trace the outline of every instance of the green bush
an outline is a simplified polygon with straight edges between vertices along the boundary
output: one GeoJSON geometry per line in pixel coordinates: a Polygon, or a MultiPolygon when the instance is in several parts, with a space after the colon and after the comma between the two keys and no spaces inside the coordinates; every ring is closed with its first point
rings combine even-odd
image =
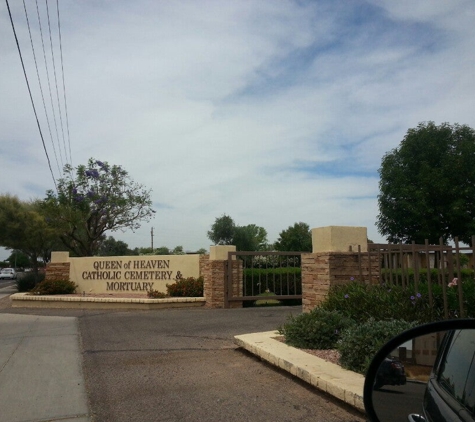
{"type": "MultiPolygon", "coordinates": [[[[404,288],[400,286],[367,285],[354,281],[345,285],[332,287],[326,299],[320,306],[325,310],[337,310],[348,317],[359,322],[364,322],[370,318],[377,320],[401,319],[408,321],[416,321],[423,323],[444,319],[444,310],[443,289],[441,285],[431,282],[432,294],[432,306],[430,305],[428,284],[424,282],[419,282],[417,293],[413,283],[404,288]]],[[[462,284],[465,311],[467,317],[475,317],[475,303],[472,299],[475,295],[475,281],[467,278],[462,284]]],[[[460,316],[458,293],[457,287],[446,287],[449,314],[452,318],[460,316]]]]}
{"type": "Polygon", "coordinates": [[[287,322],[279,329],[279,333],[285,336],[285,340],[287,344],[300,348],[315,349],[333,349],[345,329],[353,325],[354,321],[346,317],[337,311],[330,311],[319,308],[316,308],[310,312],[301,314],[296,317],[290,316],[287,322]]]}
{"type": "Polygon", "coordinates": [[[38,284],[37,284],[35,288],[30,291],[34,294],[41,295],[71,294],[74,293],[78,287],[74,282],[67,280],[44,280],[38,284]]]}
{"type": "Polygon", "coordinates": [[[165,298],[168,296],[163,292],[161,292],[157,290],[152,290],[152,289],[147,291],[147,295],[149,298],[153,298],[158,299],[165,298]]]}
{"type": "MultiPolygon", "coordinates": [[[[406,284],[415,284],[415,279],[414,270],[410,268],[403,271],[400,269],[395,269],[391,270],[387,269],[381,269],[381,275],[382,279],[386,281],[387,283],[398,284],[398,285],[402,284],[403,275],[404,273],[404,279],[406,284]],[[392,281],[391,278],[391,273],[392,275],[392,281]]],[[[462,268],[461,271],[461,278],[463,282],[474,279],[474,269],[462,268]]],[[[427,268],[421,268],[418,273],[419,273],[418,279],[419,283],[427,283],[427,268]]],[[[432,268],[430,271],[431,282],[434,283],[438,280],[438,276],[439,270],[432,268]]],[[[445,283],[447,284],[452,280],[449,276],[447,269],[444,275],[445,283]]]]}
{"type": "Polygon", "coordinates": [[[192,277],[185,278],[179,279],[174,283],[166,285],[167,289],[168,296],[175,297],[203,297],[204,281],[203,277],[196,278],[192,277]]]}
{"type": "MultiPolygon", "coordinates": [[[[465,316],[471,318],[475,318],[475,302],[473,299],[475,296],[475,280],[468,278],[462,281],[463,304],[466,314],[465,316]]],[[[444,319],[444,312],[443,289],[441,285],[432,283],[431,289],[432,287],[433,306],[432,308],[433,320],[437,320],[444,319]]],[[[460,317],[460,310],[458,292],[458,288],[461,286],[459,281],[459,287],[446,287],[446,291],[448,307],[449,318],[455,318],[460,317]]],[[[418,289],[422,295],[428,297],[428,287],[427,283],[419,283],[418,289]]]]}
{"type": "Polygon", "coordinates": [[[27,292],[33,289],[36,285],[44,280],[45,274],[41,272],[37,273],[30,272],[23,275],[18,276],[16,280],[16,285],[18,292],[27,292]]]}
{"type": "Polygon", "coordinates": [[[340,361],[341,366],[345,368],[365,375],[372,358],[387,341],[404,331],[418,324],[401,320],[376,321],[372,318],[364,323],[354,325],[342,332],[341,337],[337,345],[337,348],[341,354],[340,361]]]}
{"type": "Polygon", "coordinates": [[[367,285],[354,281],[345,285],[337,286],[331,288],[327,297],[321,305],[322,308],[328,310],[337,310],[346,316],[358,322],[365,322],[369,319],[382,320],[400,319],[408,321],[415,321],[426,322],[432,319],[432,310],[429,305],[428,294],[419,292],[415,293],[409,288],[405,289],[399,286],[393,286],[367,285]]]}

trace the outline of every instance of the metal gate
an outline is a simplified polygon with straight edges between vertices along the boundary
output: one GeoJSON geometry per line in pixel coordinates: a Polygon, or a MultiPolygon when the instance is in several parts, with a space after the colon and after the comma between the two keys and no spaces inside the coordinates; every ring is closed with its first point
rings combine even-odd
{"type": "Polygon", "coordinates": [[[232,302],[250,302],[275,300],[279,301],[288,300],[302,300],[301,261],[301,252],[243,252],[228,252],[227,273],[225,288],[225,306],[230,307],[232,302]]]}
{"type": "MultiPolygon", "coordinates": [[[[435,287],[442,291],[444,318],[454,317],[454,311],[456,316],[464,317],[466,313],[466,303],[462,287],[462,281],[474,278],[474,247],[464,247],[460,245],[457,236],[453,246],[444,244],[443,239],[439,239],[439,245],[430,245],[427,239],[424,244],[379,244],[368,243],[368,252],[362,252],[358,246],[359,262],[359,279],[363,281],[361,261],[363,256],[367,255],[369,260],[372,256],[379,264],[379,271],[377,275],[380,283],[388,286],[397,285],[411,289],[414,295],[418,294],[420,284],[426,284],[428,293],[430,307],[433,308],[433,291],[435,287]],[[451,289],[457,294],[457,305],[449,309],[448,294],[451,289]]],[[[372,280],[371,267],[369,265],[369,280],[372,280]]],[[[472,245],[475,245],[475,235],[472,239],[472,245]]],[[[474,298],[467,299],[471,302],[474,298]]]]}

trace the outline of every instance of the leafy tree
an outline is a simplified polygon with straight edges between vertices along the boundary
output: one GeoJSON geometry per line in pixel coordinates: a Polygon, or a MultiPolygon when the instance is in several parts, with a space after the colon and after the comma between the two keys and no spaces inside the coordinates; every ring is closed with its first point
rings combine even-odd
{"type": "Polygon", "coordinates": [[[141,221],[149,221],[154,213],[151,207],[150,191],[133,181],[122,167],[117,165],[110,166],[107,162],[98,161],[91,158],[86,166],[81,164],[75,169],[67,164],[64,169],[64,177],[58,181],[57,192],[48,191],[44,204],[50,225],[60,231],[60,237],[65,246],[75,254],[79,256],[92,256],[97,254],[104,234],[108,231],[113,231],[139,228],[141,221]]]}
{"type": "Polygon", "coordinates": [[[279,237],[275,245],[275,249],[279,251],[293,251],[312,252],[312,238],[310,228],[308,224],[302,222],[298,222],[284,230],[280,232],[279,237]]]}
{"type": "Polygon", "coordinates": [[[179,245],[180,246],[177,246],[173,249],[172,254],[175,255],[184,255],[185,253],[184,248],[183,250],[183,246],[179,245]]]}
{"type": "Polygon", "coordinates": [[[25,254],[18,250],[13,250],[11,254],[7,259],[8,262],[10,267],[13,267],[28,268],[31,264],[30,258],[25,254]]]}
{"type": "Polygon", "coordinates": [[[261,250],[265,245],[267,241],[267,231],[263,228],[253,224],[245,226],[238,226],[230,216],[223,214],[223,216],[216,218],[215,222],[208,233],[208,238],[217,245],[235,245],[238,251],[250,251],[261,250]]]}
{"type": "Polygon", "coordinates": [[[234,221],[229,215],[223,214],[222,216],[215,219],[215,223],[211,226],[211,230],[207,232],[208,237],[214,244],[219,245],[228,245],[232,244],[235,230],[235,225],[234,221]]]}
{"type": "Polygon", "coordinates": [[[160,247],[155,249],[154,253],[158,255],[171,255],[172,253],[168,247],[162,246],[160,247]]]}
{"type": "Polygon", "coordinates": [[[118,240],[111,236],[110,236],[101,242],[98,253],[101,256],[125,256],[132,255],[134,252],[129,249],[128,244],[122,241],[118,240]]]}
{"type": "Polygon", "coordinates": [[[233,243],[238,251],[254,251],[261,250],[265,245],[267,241],[267,232],[265,229],[254,224],[243,226],[236,226],[235,229],[233,239],[233,243]]]}
{"type": "Polygon", "coordinates": [[[195,253],[198,254],[203,255],[208,254],[208,253],[207,249],[203,248],[198,249],[195,253]]]}
{"type": "Polygon", "coordinates": [[[409,129],[399,147],[392,150],[385,154],[379,172],[380,176],[379,212],[377,224],[379,232],[391,242],[422,243],[427,239],[433,244],[438,243],[441,236],[445,242],[457,236],[465,243],[470,243],[471,234],[475,234],[475,130],[465,125],[451,125],[444,123],[438,126],[431,122],[418,124],[417,128],[409,129]]]}
{"type": "Polygon", "coordinates": [[[20,201],[17,197],[9,195],[0,195],[0,246],[19,251],[27,256],[30,260],[31,265],[35,272],[38,270],[38,259],[41,258],[46,262],[49,260],[52,248],[57,244],[58,234],[55,230],[47,224],[42,213],[41,201],[30,201],[28,202],[20,201]]]}

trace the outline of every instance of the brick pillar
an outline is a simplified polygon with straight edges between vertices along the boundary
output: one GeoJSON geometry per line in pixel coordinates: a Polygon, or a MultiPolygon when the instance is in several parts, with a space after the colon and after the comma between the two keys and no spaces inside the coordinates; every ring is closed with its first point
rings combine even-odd
{"type": "Polygon", "coordinates": [[[362,253],[360,259],[357,252],[348,252],[349,248],[354,248],[360,245],[363,252],[367,252],[366,228],[358,227],[350,227],[332,226],[312,230],[313,254],[302,254],[302,306],[303,312],[309,312],[325,300],[331,287],[348,283],[353,279],[366,283],[377,283],[380,269],[377,255],[372,253],[369,258],[367,253],[362,253]],[[361,278],[359,261],[361,258],[361,278]],[[371,271],[371,280],[368,278],[371,271]]]}
{"type": "Polygon", "coordinates": [[[362,280],[360,280],[358,253],[348,252],[318,252],[320,253],[306,254],[302,254],[302,300],[303,312],[308,312],[325,300],[331,287],[349,283],[352,279],[359,280],[364,283],[377,283],[379,276],[379,266],[376,253],[371,255],[371,280],[369,280],[369,260],[367,254],[362,254],[361,258],[362,280]]]}
{"type": "Polygon", "coordinates": [[[45,279],[50,281],[61,280],[70,280],[70,271],[69,252],[52,252],[51,258],[51,262],[47,264],[46,268],[45,279]]]}
{"type": "MultiPolygon", "coordinates": [[[[235,246],[227,245],[211,246],[209,256],[203,256],[203,261],[200,260],[200,270],[204,280],[204,296],[206,300],[205,306],[211,308],[242,307],[242,302],[237,302],[233,301],[228,303],[226,295],[227,266],[228,260],[227,255],[229,251],[236,251],[235,246]]],[[[242,296],[242,265],[240,261],[232,261],[233,271],[233,281],[232,290],[234,296],[242,296]]]]}
{"type": "MultiPolygon", "coordinates": [[[[232,291],[232,297],[239,297],[243,295],[243,264],[241,260],[233,260],[231,264],[232,266],[232,283],[231,287],[232,291]]],[[[230,301],[227,303],[227,307],[232,308],[242,308],[244,302],[240,301],[230,301]]]]}

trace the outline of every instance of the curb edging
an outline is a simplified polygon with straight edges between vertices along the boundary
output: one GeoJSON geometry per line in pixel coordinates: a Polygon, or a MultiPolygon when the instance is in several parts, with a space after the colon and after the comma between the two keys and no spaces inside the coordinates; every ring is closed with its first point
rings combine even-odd
{"type": "Polygon", "coordinates": [[[364,413],[363,394],[364,376],[342,368],[338,365],[329,362],[305,352],[287,345],[275,339],[279,334],[276,330],[267,332],[239,335],[234,337],[235,344],[275,366],[284,370],[364,413]]]}

